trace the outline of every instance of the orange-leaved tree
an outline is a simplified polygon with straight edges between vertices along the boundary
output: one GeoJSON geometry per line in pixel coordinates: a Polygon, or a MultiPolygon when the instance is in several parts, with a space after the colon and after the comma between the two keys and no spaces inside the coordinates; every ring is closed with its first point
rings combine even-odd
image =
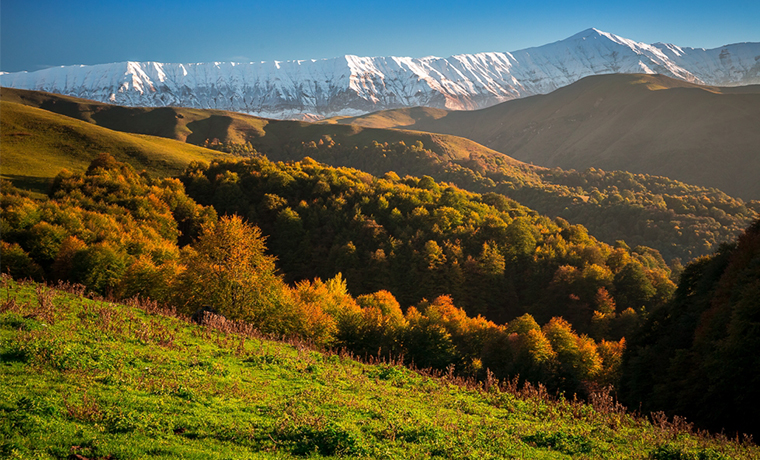
{"type": "Polygon", "coordinates": [[[266,332],[289,333],[293,328],[295,304],[288,288],[275,272],[275,259],[265,253],[265,242],[258,227],[251,226],[235,215],[222,217],[216,224],[207,224],[194,246],[183,251],[183,259],[186,269],[181,276],[180,288],[177,292],[179,304],[184,311],[190,313],[202,308],[207,307],[229,318],[248,321],[266,332]]]}

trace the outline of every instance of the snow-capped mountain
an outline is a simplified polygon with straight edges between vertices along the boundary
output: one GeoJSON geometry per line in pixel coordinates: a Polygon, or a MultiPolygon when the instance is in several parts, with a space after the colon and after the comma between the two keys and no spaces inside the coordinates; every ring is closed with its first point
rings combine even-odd
{"type": "Polygon", "coordinates": [[[413,106],[468,110],[485,107],[511,99],[549,92],[590,75],[614,73],[658,73],[696,83],[723,86],[760,84],[760,43],[740,43],[713,49],[684,48],[670,44],[644,44],[594,29],[589,29],[564,40],[542,46],[517,51],[456,55],[448,58],[372,57],[345,56],[335,59],[239,63],[227,62],[184,64],[167,64],[155,62],[124,62],[87,66],[63,66],[36,71],[0,74],[0,86],[46,91],[130,106],[177,106],[224,109],[273,118],[297,118],[314,119],[339,115],[356,115],[377,110],[413,106]]]}

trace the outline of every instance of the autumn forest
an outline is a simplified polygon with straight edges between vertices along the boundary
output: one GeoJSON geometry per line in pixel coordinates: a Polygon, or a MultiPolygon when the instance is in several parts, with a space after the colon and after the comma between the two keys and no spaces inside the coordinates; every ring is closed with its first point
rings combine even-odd
{"type": "MultiPolygon", "coordinates": [[[[205,158],[189,160],[185,154],[158,161],[112,134],[149,142],[123,127],[114,131],[58,114],[54,135],[38,110],[5,105],[13,110],[5,111],[3,139],[4,155],[20,155],[30,138],[44,139],[42,151],[64,138],[70,146],[115,142],[107,151],[68,154],[72,158],[46,153],[52,171],[45,180],[32,181],[14,173],[1,182],[0,254],[4,279],[79,287],[91,298],[145,305],[209,327],[214,321],[247,326],[268,339],[294,341],[315,352],[344,354],[366,363],[384,362],[484,389],[494,382],[510,382],[511,388],[536,389],[556,400],[598,401],[601,394],[645,417],[656,413],[661,421],[685,416],[696,430],[737,438],[760,434],[755,409],[760,410],[760,341],[760,204],[731,197],[716,189],[690,185],[663,177],[617,171],[545,169],[509,162],[508,157],[486,151],[456,156],[460,145],[449,139],[431,141],[417,133],[388,134],[387,141],[355,144],[348,134],[302,131],[280,144],[263,137],[212,136],[196,144],[205,158]]],[[[42,333],[23,318],[9,290],[0,311],[8,330],[26,334],[3,342],[2,362],[28,363],[42,355],[23,344],[42,333]]],[[[334,449],[315,444],[289,453],[367,456],[368,449],[337,444],[334,449]]],[[[577,455],[597,452],[575,445],[524,436],[526,444],[577,455]]],[[[669,455],[663,447],[648,458],[732,458],[716,456],[669,455]]],[[[19,426],[7,423],[0,431],[12,432],[19,426]]]]}

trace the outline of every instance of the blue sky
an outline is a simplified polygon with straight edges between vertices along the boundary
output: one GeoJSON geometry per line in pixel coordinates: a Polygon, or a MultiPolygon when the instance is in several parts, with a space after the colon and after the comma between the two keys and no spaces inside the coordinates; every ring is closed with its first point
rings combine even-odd
{"type": "Polygon", "coordinates": [[[416,57],[492,51],[512,51],[560,40],[591,27],[645,43],[668,42],[684,46],[712,48],[735,42],[760,41],[760,1],[617,1],[525,1],[517,3],[503,0],[375,1],[338,0],[326,2],[294,0],[244,1],[233,0],[209,2],[193,0],[175,1],[3,0],[0,4],[0,71],[37,70],[48,66],[104,63],[129,60],[170,62],[257,61],[328,58],[348,54],[368,56],[391,55],[416,57]]]}

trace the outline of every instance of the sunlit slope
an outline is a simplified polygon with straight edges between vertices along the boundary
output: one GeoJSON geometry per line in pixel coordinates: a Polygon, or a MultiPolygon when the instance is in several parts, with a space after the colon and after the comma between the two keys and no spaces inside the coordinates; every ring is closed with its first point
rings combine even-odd
{"type": "Polygon", "coordinates": [[[351,124],[365,127],[380,128],[389,128],[412,127],[417,123],[430,122],[448,116],[450,112],[444,109],[424,107],[415,107],[411,108],[405,108],[375,112],[364,115],[353,117],[335,117],[322,121],[329,124],[337,123],[342,124],[351,124]]]}
{"type": "Polygon", "coordinates": [[[262,129],[268,120],[234,113],[222,111],[168,107],[154,108],[126,107],[44,92],[2,88],[2,100],[32,106],[118,131],[158,136],[195,144],[202,144],[207,138],[242,142],[254,131],[258,136],[263,135],[262,129]]]}
{"type": "Polygon", "coordinates": [[[593,406],[565,399],[555,401],[535,389],[519,391],[488,381],[487,391],[455,385],[452,378],[432,378],[395,365],[366,365],[344,356],[318,353],[299,343],[288,344],[264,339],[250,328],[216,317],[202,327],[164,314],[148,303],[142,307],[119,305],[3,278],[0,287],[0,414],[0,448],[3,458],[116,458],[120,459],[343,458],[427,459],[500,458],[700,459],[755,458],[759,449],[723,439],[700,437],[666,421],[658,426],[620,411],[604,396],[593,406]]]}
{"type": "Polygon", "coordinates": [[[549,94],[510,101],[478,111],[454,111],[444,115],[424,109],[407,109],[370,114],[362,117],[341,119],[335,122],[410,129],[451,134],[468,138],[520,160],[543,166],[582,170],[592,167],[666,176],[693,184],[718,188],[732,195],[748,199],[760,198],[760,106],[760,86],[725,88],[700,86],[658,75],[605,75],[586,78],[549,94]]]}
{"type": "Polygon", "coordinates": [[[339,143],[345,147],[363,146],[376,142],[396,143],[402,141],[410,145],[418,141],[446,160],[467,160],[473,155],[500,157],[507,164],[520,165],[520,162],[469,140],[449,135],[434,134],[423,132],[376,129],[359,126],[347,126],[336,124],[316,124],[296,121],[272,120],[234,112],[173,107],[153,108],[135,108],[112,105],[50,93],[2,88],[2,100],[16,102],[54,112],[118,131],[159,136],[199,145],[217,142],[241,143],[250,142],[262,153],[269,154],[306,142],[319,141],[339,143]]]}
{"type": "Polygon", "coordinates": [[[10,180],[20,187],[40,192],[45,192],[48,182],[63,169],[84,170],[100,152],[108,152],[121,161],[128,162],[139,170],[146,169],[157,175],[174,175],[182,172],[191,161],[208,161],[229,155],[200,147],[159,137],[118,132],[65,116],[39,109],[10,102],[2,101],[0,111],[0,121],[2,125],[2,177],[10,180]]]}

